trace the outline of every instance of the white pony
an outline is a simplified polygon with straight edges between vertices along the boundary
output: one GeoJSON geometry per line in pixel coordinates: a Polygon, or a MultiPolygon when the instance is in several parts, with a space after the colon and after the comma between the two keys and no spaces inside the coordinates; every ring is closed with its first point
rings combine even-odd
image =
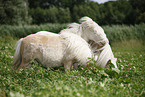
{"type": "Polygon", "coordinates": [[[68,25],[72,31],[69,32],[74,33],[80,36],[84,39],[90,44],[91,48],[94,53],[95,57],[94,55],[96,62],[96,64],[101,67],[104,68],[108,65],[107,64],[109,61],[110,60],[113,65],[114,63],[115,69],[118,69],[116,64],[117,58],[114,58],[114,57],[113,53],[109,44],[108,38],[106,36],[106,34],[105,34],[103,29],[96,23],[90,18],[88,17],[84,17],[80,19],[80,23],[82,24],[73,23],[69,25],[68,25]]]}
{"type": "Polygon", "coordinates": [[[62,66],[63,63],[64,65],[65,70],[70,70],[72,62],[76,61],[79,62],[84,65],[87,63],[89,56],[90,58],[92,57],[92,53],[87,42],[79,36],[75,34],[71,33],[67,33],[72,30],[68,29],[66,29],[61,31],[61,34],[56,34],[49,32],[42,31],[35,34],[32,34],[24,38],[22,38],[18,41],[17,46],[14,57],[13,63],[14,69],[18,69],[26,67],[30,62],[30,61],[34,59],[38,59],[43,65],[44,66],[49,67],[53,67],[62,66]]]}

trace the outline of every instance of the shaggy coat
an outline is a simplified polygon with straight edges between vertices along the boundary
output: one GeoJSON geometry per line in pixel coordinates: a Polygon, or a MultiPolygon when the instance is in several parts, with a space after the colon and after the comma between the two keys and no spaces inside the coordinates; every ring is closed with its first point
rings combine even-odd
{"type": "Polygon", "coordinates": [[[71,33],[66,33],[70,30],[68,28],[67,32],[66,30],[61,31],[61,34],[56,34],[49,32],[42,31],[35,34],[32,34],[26,37],[19,40],[17,44],[17,46],[14,57],[13,63],[14,69],[18,69],[26,67],[30,62],[30,61],[34,59],[38,59],[44,66],[49,67],[55,67],[60,66],[63,64],[64,64],[65,70],[70,70],[72,62],[75,60],[79,62],[84,65],[85,65],[88,60],[89,56],[90,58],[92,57],[92,53],[87,42],[79,36],[75,34],[71,33]]]}

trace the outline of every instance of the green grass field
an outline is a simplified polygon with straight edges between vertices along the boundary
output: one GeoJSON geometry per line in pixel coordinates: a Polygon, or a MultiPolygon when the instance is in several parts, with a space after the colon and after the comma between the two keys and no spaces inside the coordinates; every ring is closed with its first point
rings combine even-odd
{"type": "Polygon", "coordinates": [[[130,96],[130,97],[137,96],[145,96],[145,75],[144,77],[145,71],[145,50],[144,46],[140,45],[134,47],[132,46],[128,47],[130,48],[120,46],[116,47],[112,47],[114,54],[118,59],[117,63],[121,73],[117,74],[116,72],[109,69],[104,70],[99,68],[95,66],[89,66],[92,68],[88,69],[80,66],[78,71],[73,69],[69,72],[64,72],[64,68],[62,67],[55,70],[48,68],[47,69],[42,67],[38,64],[36,64],[31,67],[27,69],[21,70],[14,73],[11,68],[12,67],[12,63],[14,51],[14,46],[16,42],[16,40],[11,37],[0,38],[0,97],[8,96],[13,97],[19,97],[30,96],[37,97],[41,96],[46,97],[51,96],[55,97],[62,96],[86,97],[95,96],[106,97],[106,96],[110,97],[114,96],[118,97],[119,96],[123,97],[130,96]]]}
{"type": "Polygon", "coordinates": [[[22,69],[19,71],[13,72],[11,67],[12,67],[13,56],[14,54],[16,41],[19,39],[9,36],[3,36],[1,37],[0,38],[0,97],[6,97],[4,96],[13,97],[26,97],[24,96],[30,97],[41,97],[39,96],[48,97],[97,97],[133,97],[139,97],[137,96],[144,97],[145,95],[145,48],[144,43],[136,40],[124,41],[116,42],[112,42],[112,48],[114,55],[118,58],[117,63],[118,66],[120,70],[120,73],[111,70],[110,68],[106,69],[102,69],[96,66],[93,66],[93,62],[91,61],[90,60],[90,64],[87,68],[80,65],[78,70],[71,69],[71,71],[69,72],[64,72],[64,68],[62,67],[61,67],[57,69],[47,68],[48,69],[44,68],[39,64],[37,64],[34,62],[31,63],[34,65],[27,69],[22,69]]]}

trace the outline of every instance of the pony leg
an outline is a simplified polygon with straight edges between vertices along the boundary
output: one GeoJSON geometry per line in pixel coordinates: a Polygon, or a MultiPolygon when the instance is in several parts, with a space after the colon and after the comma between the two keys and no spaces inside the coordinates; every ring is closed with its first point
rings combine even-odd
{"type": "Polygon", "coordinates": [[[65,71],[70,71],[71,66],[72,62],[73,61],[66,61],[68,62],[64,62],[64,65],[65,71]]]}
{"type": "Polygon", "coordinates": [[[75,62],[73,66],[75,70],[78,70],[78,63],[75,62]]]}
{"type": "Polygon", "coordinates": [[[22,68],[24,68],[28,65],[30,64],[28,63],[23,63],[23,61],[17,69],[18,70],[22,68]]]}

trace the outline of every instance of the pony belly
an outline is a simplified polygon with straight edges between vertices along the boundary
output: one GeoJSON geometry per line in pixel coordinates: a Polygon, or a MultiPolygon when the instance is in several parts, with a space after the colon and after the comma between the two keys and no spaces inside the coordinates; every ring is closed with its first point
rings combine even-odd
{"type": "Polygon", "coordinates": [[[49,61],[45,61],[47,62],[43,62],[42,65],[45,67],[59,67],[63,65],[59,62],[53,61],[55,62],[49,61]]]}

